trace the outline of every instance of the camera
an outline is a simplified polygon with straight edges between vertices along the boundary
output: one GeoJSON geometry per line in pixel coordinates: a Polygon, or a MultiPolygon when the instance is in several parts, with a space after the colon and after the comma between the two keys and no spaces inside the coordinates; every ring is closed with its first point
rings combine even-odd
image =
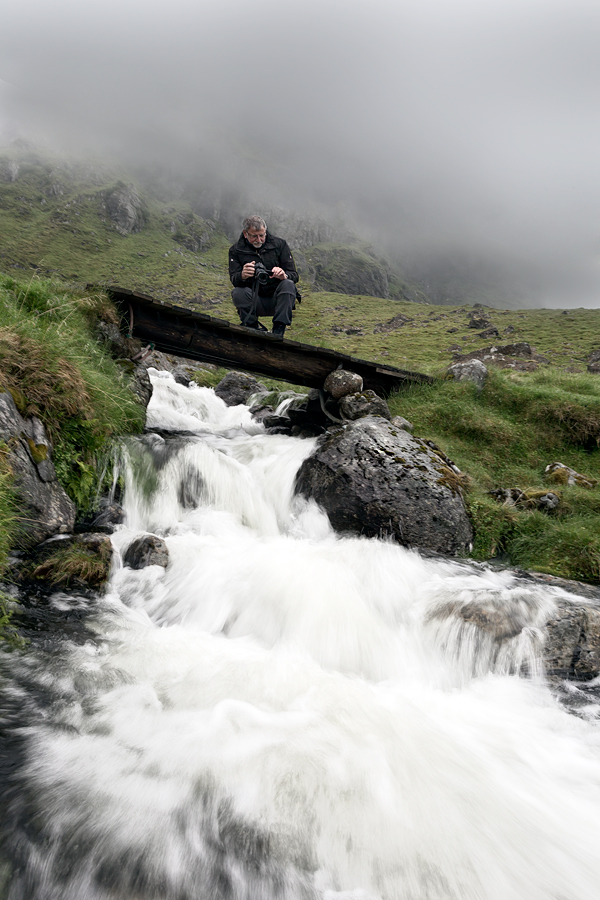
{"type": "Polygon", "coordinates": [[[268,283],[272,274],[272,270],[267,270],[263,263],[258,260],[255,265],[254,276],[260,285],[264,285],[268,283]]]}

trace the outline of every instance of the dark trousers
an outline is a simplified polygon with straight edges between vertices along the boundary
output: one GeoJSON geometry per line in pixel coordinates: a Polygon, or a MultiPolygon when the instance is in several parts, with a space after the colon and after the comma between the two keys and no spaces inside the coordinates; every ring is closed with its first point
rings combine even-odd
{"type": "Polygon", "coordinates": [[[282,279],[278,284],[273,297],[257,295],[255,308],[252,312],[253,298],[253,287],[237,287],[232,290],[232,296],[233,302],[239,314],[242,324],[252,325],[257,321],[257,317],[264,316],[272,316],[274,323],[281,323],[289,327],[292,321],[292,311],[295,307],[296,291],[295,284],[289,279],[282,279]]]}

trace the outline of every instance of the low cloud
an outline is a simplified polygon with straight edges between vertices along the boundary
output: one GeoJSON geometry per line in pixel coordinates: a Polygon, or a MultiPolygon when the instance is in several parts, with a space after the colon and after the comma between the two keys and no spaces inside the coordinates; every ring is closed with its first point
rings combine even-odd
{"type": "Polygon", "coordinates": [[[59,146],[120,157],[243,186],[291,209],[320,205],[343,210],[365,237],[382,242],[388,252],[422,267],[445,261],[504,273],[508,282],[528,286],[541,305],[600,305],[600,269],[598,265],[600,125],[597,116],[600,75],[600,6],[588,0],[428,0],[282,3],[227,0],[221,3],[93,0],[84,5],[67,0],[22,0],[4,18],[0,42],[0,96],[0,125],[6,133],[41,136],[59,146]]]}

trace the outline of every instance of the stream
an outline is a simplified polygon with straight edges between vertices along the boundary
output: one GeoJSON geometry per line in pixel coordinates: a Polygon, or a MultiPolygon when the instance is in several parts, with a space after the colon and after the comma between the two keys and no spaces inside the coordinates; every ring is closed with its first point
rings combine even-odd
{"type": "Polygon", "coordinates": [[[112,534],[115,563],[107,592],[99,597],[56,591],[48,601],[48,625],[23,653],[6,653],[1,661],[0,896],[3,900],[598,900],[600,893],[600,707],[593,699],[573,716],[546,684],[541,659],[541,630],[561,591],[520,582],[511,572],[425,556],[388,541],[336,535],[315,504],[293,496],[294,476],[316,441],[266,434],[245,405],[227,408],[211,389],[178,385],[168,373],[150,370],[154,386],[145,434],[129,442],[124,502],[128,519],[112,534]],[[149,531],[167,542],[170,564],[135,570],[123,565],[121,556],[134,538],[149,531]],[[504,623],[493,635],[459,612],[468,607],[504,623]]]}

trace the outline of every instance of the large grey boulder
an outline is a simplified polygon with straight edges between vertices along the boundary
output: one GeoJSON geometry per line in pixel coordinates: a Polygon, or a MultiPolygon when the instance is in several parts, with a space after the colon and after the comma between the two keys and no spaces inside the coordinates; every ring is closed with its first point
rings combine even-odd
{"type": "Polygon", "coordinates": [[[19,500],[21,525],[19,533],[19,545],[24,549],[28,549],[56,534],[71,532],[75,523],[76,508],[58,481],[52,459],[52,447],[40,419],[24,419],[19,413],[10,392],[0,392],[0,440],[8,445],[8,463],[14,475],[14,485],[19,500]]]}
{"type": "Polygon", "coordinates": [[[462,498],[457,475],[434,450],[405,431],[397,428],[383,418],[368,416],[328,432],[311,457],[304,461],[297,474],[295,492],[313,500],[325,509],[334,530],[341,532],[351,532],[372,536],[392,535],[400,544],[419,547],[449,555],[466,554],[472,542],[472,530],[462,498]]]}

